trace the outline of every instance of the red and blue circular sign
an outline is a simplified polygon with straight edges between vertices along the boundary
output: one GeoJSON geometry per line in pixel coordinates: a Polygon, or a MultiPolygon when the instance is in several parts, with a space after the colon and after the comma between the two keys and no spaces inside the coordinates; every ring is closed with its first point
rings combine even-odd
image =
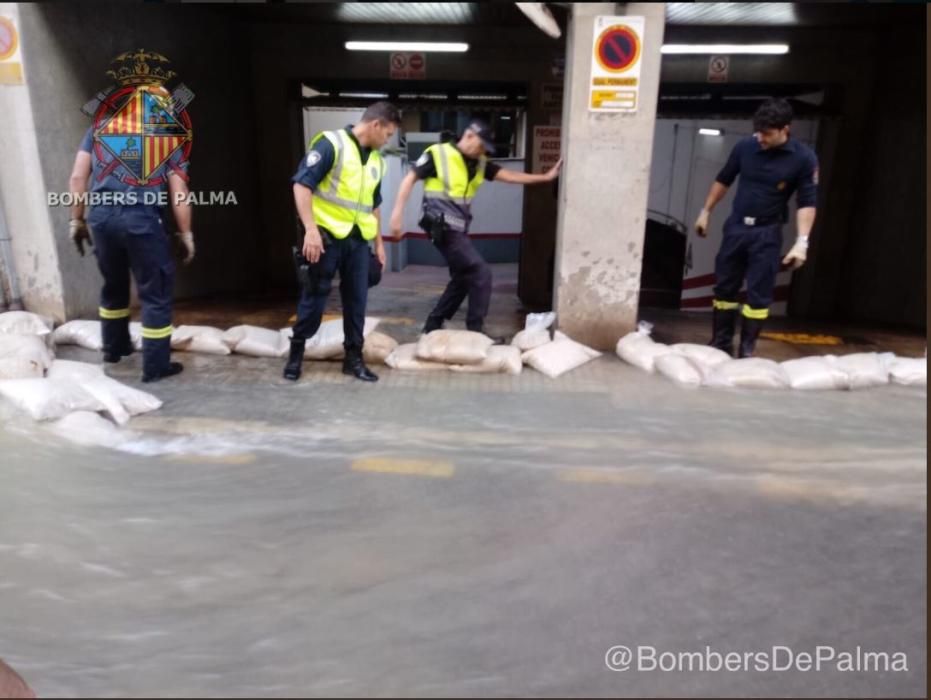
{"type": "Polygon", "coordinates": [[[630,27],[623,25],[614,25],[602,31],[595,43],[594,52],[597,61],[604,70],[616,73],[624,72],[636,64],[640,57],[641,51],[641,41],[637,33],[630,27]]]}

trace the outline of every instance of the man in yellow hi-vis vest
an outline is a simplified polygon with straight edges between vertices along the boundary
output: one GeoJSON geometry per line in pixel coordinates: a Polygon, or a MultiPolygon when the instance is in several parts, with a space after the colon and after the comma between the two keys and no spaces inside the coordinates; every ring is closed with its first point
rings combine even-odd
{"type": "Polygon", "coordinates": [[[484,332],[484,321],[489,309],[492,285],[491,269],[475,248],[468,236],[473,198],[485,180],[517,184],[534,184],[552,182],[558,175],[561,161],[543,174],[532,174],[507,170],[487,160],[487,155],[494,153],[493,134],[488,124],[478,119],[473,119],[457,143],[439,143],[428,147],[401,183],[390,221],[392,239],[400,239],[403,210],[417,179],[424,179],[423,215],[419,225],[426,231],[448,264],[451,279],[439,301],[429,315],[423,329],[425,333],[442,328],[445,321],[451,319],[467,296],[469,300],[466,322],[468,330],[484,332]]]}
{"type": "Polygon", "coordinates": [[[282,376],[295,381],[300,378],[306,340],[317,333],[335,273],[339,271],[345,340],[343,372],[365,381],[377,381],[378,377],[367,368],[363,361],[363,331],[369,279],[370,253],[369,242],[374,240],[379,265],[386,263],[384,245],[379,234],[380,185],[385,173],[385,161],[379,152],[395,132],[400,123],[400,111],[389,102],[377,102],[366,109],[359,123],[340,130],[322,132],[314,136],[297,172],[292,179],[295,204],[305,231],[302,252],[310,268],[309,274],[312,284],[303,285],[296,322],[293,328],[289,357],[282,376]]]}

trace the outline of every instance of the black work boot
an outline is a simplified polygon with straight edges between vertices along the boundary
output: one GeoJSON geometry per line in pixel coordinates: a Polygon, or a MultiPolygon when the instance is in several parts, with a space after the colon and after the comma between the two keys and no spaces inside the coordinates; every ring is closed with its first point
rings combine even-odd
{"type": "Polygon", "coordinates": [[[733,358],[734,352],[733,341],[738,313],[738,309],[719,309],[715,308],[713,311],[713,336],[709,345],[725,352],[733,358]]]}
{"type": "Polygon", "coordinates": [[[302,372],[302,365],[305,349],[305,339],[296,340],[293,337],[290,341],[290,350],[288,359],[283,372],[283,378],[293,381],[297,381],[300,377],[302,372]]]}
{"type": "Polygon", "coordinates": [[[131,342],[114,347],[107,347],[103,349],[103,361],[107,363],[117,363],[124,357],[131,355],[134,351],[134,349],[131,342]]]}
{"type": "Polygon", "coordinates": [[[741,337],[739,351],[739,358],[748,358],[753,356],[756,343],[765,323],[765,319],[754,319],[744,316],[742,320],[741,337]]]}
{"type": "Polygon", "coordinates": [[[144,373],[142,379],[143,384],[158,381],[163,378],[171,377],[180,373],[183,371],[183,365],[178,362],[170,362],[167,367],[152,373],[144,373]]]}
{"type": "Polygon", "coordinates": [[[351,375],[360,380],[370,382],[378,381],[378,376],[371,372],[364,363],[361,348],[346,348],[342,371],[344,374],[351,375]]]}
{"type": "Polygon", "coordinates": [[[430,315],[427,319],[422,331],[422,333],[427,334],[435,330],[443,329],[444,323],[444,319],[442,316],[430,315]]]}

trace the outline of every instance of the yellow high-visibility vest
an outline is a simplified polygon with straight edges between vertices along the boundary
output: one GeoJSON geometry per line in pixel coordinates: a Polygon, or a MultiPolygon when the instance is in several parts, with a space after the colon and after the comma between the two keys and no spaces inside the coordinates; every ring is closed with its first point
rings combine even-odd
{"type": "Polygon", "coordinates": [[[335,153],[333,165],[314,193],[312,204],[314,219],[317,225],[328,230],[339,240],[348,236],[354,226],[358,225],[364,240],[372,240],[378,235],[378,222],[374,214],[374,192],[384,176],[386,168],[385,161],[378,151],[372,150],[367,161],[363,166],[359,149],[346,130],[320,132],[310,142],[311,148],[320,138],[326,138],[332,143],[335,153]]]}

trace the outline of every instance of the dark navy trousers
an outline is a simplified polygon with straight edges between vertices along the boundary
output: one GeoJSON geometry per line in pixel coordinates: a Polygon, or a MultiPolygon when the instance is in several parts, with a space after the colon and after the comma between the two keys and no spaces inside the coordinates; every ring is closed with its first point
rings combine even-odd
{"type": "Polygon", "coordinates": [[[781,263],[782,223],[748,226],[733,215],[724,224],[723,241],[715,260],[715,277],[714,298],[719,301],[736,303],[743,280],[747,280],[747,293],[746,304],[753,310],[767,309],[772,304],[776,278],[781,263]]]}
{"type": "Polygon", "coordinates": [[[170,359],[173,288],[175,268],[169,239],[164,229],[158,207],[143,205],[128,206],[100,206],[92,208],[88,217],[88,225],[92,234],[98,266],[104,280],[100,298],[99,314],[102,322],[103,351],[127,354],[132,347],[129,332],[130,272],[135,280],[142,308],[144,374],[153,375],[167,369],[170,359]]]}
{"type": "Polygon", "coordinates": [[[297,320],[292,330],[292,339],[305,340],[314,336],[318,330],[335,275],[339,271],[340,279],[339,289],[343,311],[344,347],[347,351],[354,349],[361,350],[364,342],[363,333],[368,291],[370,257],[370,247],[356,228],[350,235],[342,239],[337,239],[327,232],[321,230],[324,246],[324,250],[319,261],[310,267],[318,285],[314,294],[302,289],[298,307],[297,320]]]}
{"type": "Polygon", "coordinates": [[[485,318],[489,310],[492,288],[492,275],[490,267],[477,251],[467,233],[447,230],[443,241],[436,246],[447,262],[450,274],[450,281],[430,315],[447,320],[451,319],[468,295],[468,307],[466,319],[466,325],[469,330],[482,331],[485,318]]]}

